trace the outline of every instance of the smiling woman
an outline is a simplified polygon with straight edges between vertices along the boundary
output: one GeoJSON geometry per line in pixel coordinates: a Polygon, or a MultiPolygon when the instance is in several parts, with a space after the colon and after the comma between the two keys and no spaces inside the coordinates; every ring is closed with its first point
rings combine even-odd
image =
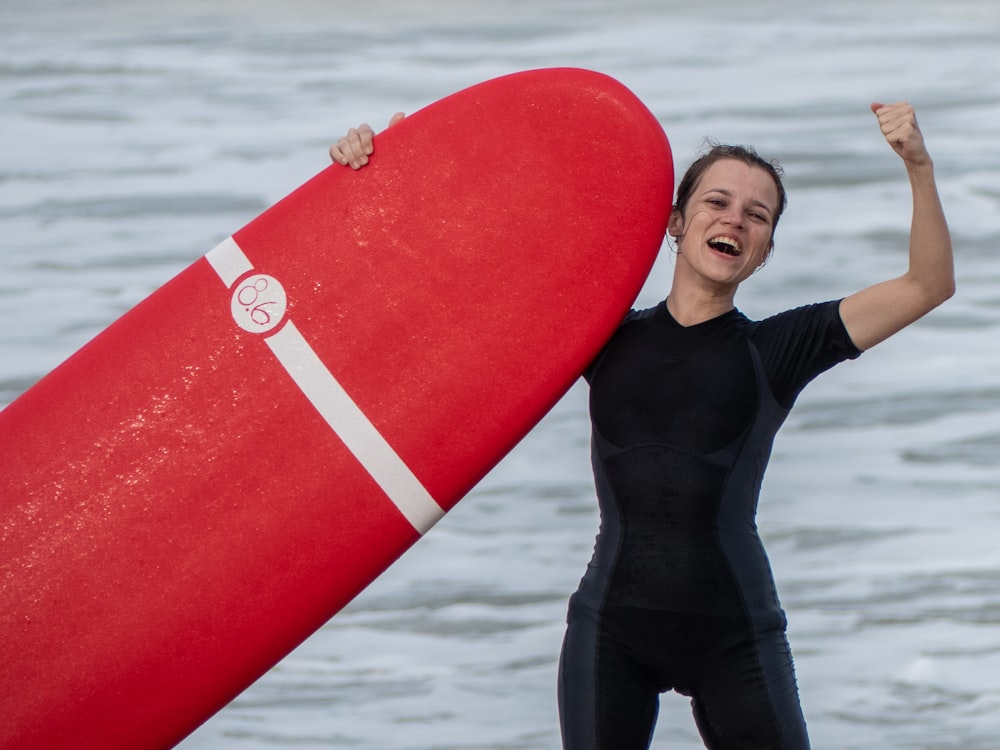
{"type": "MultiPolygon", "coordinates": [[[[773,441],[801,390],[818,375],[887,337],[950,297],[954,286],[950,238],[937,193],[932,166],[911,106],[872,105],[884,136],[906,164],[914,199],[909,271],[848,298],[792,309],[755,323],[733,305],[737,287],[767,260],[774,246],[774,231],[787,202],[779,167],[747,148],[717,145],[694,163],[680,183],[668,230],[678,245],[670,295],[655,308],[631,313],[584,375],[591,387],[592,459],[602,525],[591,561],[570,605],[560,665],[559,696],[563,742],[566,750],[641,750],[651,743],[661,693],[671,690],[690,697],[699,731],[711,750],[757,748],[808,749],[809,741],[785,631],[786,620],[754,518],[773,441]]],[[[373,148],[373,132],[363,125],[330,148],[333,160],[362,169],[373,148]]]]}
{"type": "Polygon", "coordinates": [[[657,715],[658,694],[669,689],[690,697],[699,729],[709,749],[776,748],[803,750],[810,747],[785,631],[786,621],[755,521],[758,496],[774,438],[801,390],[817,375],[888,336],[946,299],[953,291],[951,246],[927,153],[910,106],[873,107],[885,136],[905,161],[915,197],[909,273],[843,300],[809,305],[753,323],[734,308],[738,285],[767,261],[774,246],[774,230],[787,202],[779,167],[744,147],[716,146],[694,163],[680,184],[669,228],[678,246],[671,293],[657,307],[630,315],[586,375],[591,387],[592,455],[602,523],[593,558],[571,603],[561,663],[560,698],[564,744],[568,750],[648,747],[657,715]],[[871,320],[860,319],[855,311],[863,308],[871,320]]]}

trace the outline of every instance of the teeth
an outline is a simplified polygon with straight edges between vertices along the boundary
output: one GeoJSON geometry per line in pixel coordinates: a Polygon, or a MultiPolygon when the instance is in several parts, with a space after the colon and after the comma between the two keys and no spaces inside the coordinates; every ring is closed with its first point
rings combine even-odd
{"type": "Polygon", "coordinates": [[[719,252],[738,257],[741,253],[741,248],[738,242],[734,239],[726,237],[720,237],[709,241],[709,245],[719,252]]]}

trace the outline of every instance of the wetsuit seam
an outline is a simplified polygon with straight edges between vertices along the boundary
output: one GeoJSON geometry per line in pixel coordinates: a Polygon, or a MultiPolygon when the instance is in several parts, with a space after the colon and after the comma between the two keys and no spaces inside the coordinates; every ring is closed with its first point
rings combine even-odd
{"type": "MultiPolygon", "coordinates": [[[[747,597],[752,593],[744,589],[732,558],[732,552],[723,537],[723,525],[720,518],[732,500],[731,485],[738,468],[749,462],[753,467],[753,484],[754,501],[751,521],[756,531],[756,517],[759,492],[767,462],[751,454],[759,448],[759,442],[751,439],[752,435],[760,426],[763,414],[767,408],[764,399],[770,395],[771,402],[787,412],[771,391],[761,357],[752,341],[748,340],[747,344],[756,380],[759,401],[753,418],[747,428],[735,442],[740,445],[737,455],[726,475],[719,503],[716,509],[713,533],[741,604],[742,612],[747,624],[755,667],[763,678],[761,682],[768,696],[768,713],[783,748],[787,741],[786,733],[776,709],[776,698],[760,653],[761,635],[774,628],[770,626],[765,628],[755,615],[747,597]]],[[[768,586],[778,611],[782,611],[772,571],[770,571],[768,586]]],[[[755,533],[756,544],[760,545],[763,558],[770,565],[765,551],[757,533],[755,533]]]]}
{"type": "MultiPolygon", "coordinates": [[[[597,593],[594,615],[595,619],[595,627],[594,640],[592,645],[594,670],[592,696],[593,704],[591,708],[594,718],[594,727],[597,740],[602,737],[602,718],[599,709],[601,702],[598,692],[601,684],[600,671],[602,667],[601,656],[602,639],[605,635],[604,630],[604,622],[615,572],[619,564],[626,535],[624,515],[615,490],[608,479],[608,470],[605,458],[598,450],[596,455],[606,486],[611,491],[610,508],[616,515],[616,527],[618,532],[613,551],[601,589],[597,593]]],[[[596,426],[593,431],[595,439],[599,439],[610,445],[618,446],[605,439],[596,426]]],[[[604,526],[604,515],[606,508],[601,508],[601,525],[604,526]]]]}
{"type": "MultiPolygon", "coordinates": [[[[785,732],[777,714],[775,697],[772,691],[772,686],[760,655],[761,635],[766,631],[752,614],[750,604],[747,599],[747,594],[739,582],[732,559],[731,555],[723,540],[720,525],[716,519],[714,535],[721,551],[723,559],[741,604],[742,615],[746,623],[746,631],[749,635],[751,651],[755,668],[762,677],[761,683],[768,696],[768,715],[777,733],[782,739],[782,748],[785,744],[785,732]]],[[[730,472],[725,485],[728,490],[730,472]]],[[[721,512],[721,504],[717,514],[721,512]]],[[[774,585],[772,581],[772,590],[774,585]]]]}

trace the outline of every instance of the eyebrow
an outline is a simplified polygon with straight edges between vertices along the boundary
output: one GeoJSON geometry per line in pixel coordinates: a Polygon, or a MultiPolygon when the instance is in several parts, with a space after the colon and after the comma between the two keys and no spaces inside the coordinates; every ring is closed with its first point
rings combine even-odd
{"type": "MultiPolygon", "coordinates": [[[[708,188],[704,191],[704,195],[711,193],[719,193],[726,196],[726,197],[733,198],[733,193],[729,190],[725,188],[708,188]]],[[[773,216],[774,210],[765,203],[755,199],[751,201],[751,205],[757,206],[767,211],[769,217],[773,216]]]]}

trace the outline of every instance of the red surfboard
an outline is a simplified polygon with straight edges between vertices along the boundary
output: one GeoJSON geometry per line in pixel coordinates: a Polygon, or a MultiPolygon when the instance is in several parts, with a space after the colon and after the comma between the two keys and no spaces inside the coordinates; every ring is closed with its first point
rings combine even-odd
{"type": "Polygon", "coordinates": [[[661,245],[672,195],[673,174],[668,141],[653,115],[621,83],[579,68],[521,72],[473,86],[427,107],[380,135],[372,164],[358,173],[333,165],[239,230],[116,322],[0,414],[0,748],[163,748],[177,743],[308,637],[414,543],[525,435],[580,375],[632,304],[661,245]]]}

